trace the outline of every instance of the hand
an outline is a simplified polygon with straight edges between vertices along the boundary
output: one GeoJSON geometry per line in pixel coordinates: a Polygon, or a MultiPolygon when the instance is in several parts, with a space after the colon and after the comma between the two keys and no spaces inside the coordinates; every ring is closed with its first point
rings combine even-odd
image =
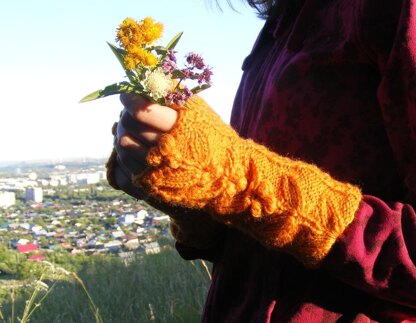
{"type": "Polygon", "coordinates": [[[114,145],[115,152],[117,153],[117,158],[113,172],[115,181],[119,189],[136,198],[143,199],[145,195],[136,187],[131,184],[131,175],[141,173],[147,166],[146,157],[150,149],[158,144],[160,138],[163,134],[171,129],[175,123],[177,118],[177,112],[173,109],[153,103],[136,94],[121,94],[120,99],[124,107],[121,113],[119,122],[113,128],[113,135],[115,136],[114,145]]]}
{"type": "Polygon", "coordinates": [[[153,207],[171,216],[171,227],[172,233],[176,240],[188,246],[205,249],[214,244],[221,238],[224,228],[212,220],[208,214],[198,211],[173,206],[151,197],[143,190],[132,184],[132,176],[141,173],[147,166],[146,157],[150,149],[157,145],[161,136],[172,128],[176,121],[178,113],[171,108],[151,103],[138,95],[126,94],[120,97],[121,101],[124,106],[119,122],[115,124],[112,130],[115,137],[114,144],[114,149],[107,165],[108,170],[111,174],[108,178],[110,184],[115,188],[120,189],[134,198],[144,200],[153,207]]]}

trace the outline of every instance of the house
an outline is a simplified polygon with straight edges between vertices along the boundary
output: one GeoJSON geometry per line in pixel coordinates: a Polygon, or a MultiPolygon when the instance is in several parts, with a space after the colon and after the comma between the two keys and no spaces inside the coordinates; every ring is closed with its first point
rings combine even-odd
{"type": "Polygon", "coordinates": [[[160,252],[160,247],[158,242],[157,241],[153,241],[155,242],[152,242],[144,244],[145,253],[148,254],[156,254],[160,252]]]}
{"type": "Polygon", "coordinates": [[[27,243],[29,244],[25,244],[17,245],[17,249],[19,253],[37,252],[38,251],[38,247],[37,245],[32,243],[27,243]]]}
{"type": "Polygon", "coordinates": [[[131,239],[125,242],[124,244],[125,248],[129,249],[130,250],[138,249],[139,247],[139,242],[138,238],[134,238],[136,239],[131,239]]]}
{"type": "Polygon", "coordinates": [[[62,232],[56,232],[54,236],[55,238],[59,240],[63,240],[65,238],[65,234],[62,232]]]}
{"type": "Polygon", "coordinates": [[[18,245],[24,245],[29,243],[30,241],[27,239],[21,238],[23,239],[18,239],[16,238],[11,240],[11,244],[13,248],[17,248],[18,245]]]}
{"type": "Polygon", "coordinates": [[[143,220],[148,216],[148,212],[146,210],[142,209],[138,211],[136,215],[138,216],[136,217],[143,220]]]}
{"type": "Polygon", "coordinates": [[[42,231],[44,231],[43,227],[37,224],[32,225],[30,226],[30,230],[33,232],[31,233],[38,234],[42,231]]]}
{"type": "Polygon", "coordinates": [[[38,232],[33,232],[33,236],[38,237],[42,236],[46,236],[48,232],[45,229],[41,228],[43,229],[36,231],[38,232]]]}
{"type": "Polygon", "coordinates": [[[116,252],[120,250],[122,246],[122,242],[118,240],[113,240],[104,244],[104,248],[106,248],[111,252],[116,252]]]}
{"type": "Polygon", "coordinates": [[[114,239],[117,239],[122,237],[126,234],[121,230],[115,230],[117,231],[113,231],[111,234],[114,239]]]}
{"type": "Polygon", "coordinates": [[[0,207],[5,208],[15,205],[16,201],[15,193],[13,192],[0,192],[0,207]]]}
{"type": "Polygon", "coordinates": [[[49,231],[45,233],[46,237],[50,238],[55,237],[56,233],[55,231],[49,231]]]}
{"type": "Polygon", "coordinates": [[[20,225],[19,223],[10,223],[8,229],[9,227],[9,231],[14,231],[19,229],[20,225]]]}
{"type": "Polygon", "coordinates": [[[64,250],[72,250],[73,248],[70,242],[63,242],[59,244],[60,248],[64,250]]]}
{"type": "Polygon", "coordinates": [[[51,225],[56,226],[60,226],[63,224],[61,222],[55,219],[51,222],[51,225]]]}
{"type": "Polygon", "coordinates": [[[137,238],[137,234],[133,234],[131,233],[129,234],[128,234],[122,237],[121,240],[124,242],[128,242],[126,241],[132,240],[137,238]]]}
{"type": "Polygon", "coordinates": [[[159,225],[164,223],[168,223],[170,221],[170,217],[167,215],[160,215],[162,216],[157,216],[153,217],[153,225],[159,225]]]}
{"type": "Polygon", "coordinates": [[[0,231],[8,231],[9,225],[12,223],[6,222],[1,222],[0,225],[0,231]]]}
{"type": "Polygon", "coordinates": [[[121,216],[120,215],[119,221],[121,225],[126,226],[130,225],[134,222],[136,218],[134,214],[125,214],[121,216]]]}
{"type": "Polygon", "coordinates": [[[25,230],[29,230],[30,228],[30,224],[28,223],[23,223],[19,224],[20,227],[25,230]]]}
{"type": "Polygon", "coordinates": [[[77,239],[75,243],[76,247],[81,248],[85,248],[87,245],[87,243],[85,239],[77,239]]]}
{"type": "Polygon", "coordinates": [[[36,255],[31,255],[27,257],[28,260],[33,261],[44,261],[45,259],[45,255],[43,254],[34,254],[36,255]]]}

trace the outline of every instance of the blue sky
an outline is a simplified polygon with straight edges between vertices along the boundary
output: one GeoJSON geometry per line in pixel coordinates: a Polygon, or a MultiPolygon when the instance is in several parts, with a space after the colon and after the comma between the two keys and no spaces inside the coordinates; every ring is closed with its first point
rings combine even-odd
{"type": "Polygon", "coordinates": [[[166,44],[172,36],[181,31],[185,32],[177,48],[179,56],[192,51],[201,54],[214,71],[213,86],[202,94],[224,120],[228,120],[233,99],[241,74],[241,63],[248,54],[257,35],[263,24],[252,9],[235,0],[236,12],[230,9],[225,0],[222,0],[222,12],[215,7],[214,0],[129,0],[125,1],[107,0],[76,0],[68,1],[46,0],[14,0],[2,5],[0,16],[0,39],[1,43],[0,76],[1,95],[0,100],[0,144],[1,148],[0,161],[12,161],[85,157],[104,157],[108,155],[112,147],[111,125],[117,120],[121,107],[117,96],[102,99],[82,104],[77,103],[81,97],[104,86],[124,79],[123,71],[105,42],[114,42],[116,28],[125,17],[132,17],[139,20],[149,15],[164,24],[165,30],[162,44],[166,44]]]}

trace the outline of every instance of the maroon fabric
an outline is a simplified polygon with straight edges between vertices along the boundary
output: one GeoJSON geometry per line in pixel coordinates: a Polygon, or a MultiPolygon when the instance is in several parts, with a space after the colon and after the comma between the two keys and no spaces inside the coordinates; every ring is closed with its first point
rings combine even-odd
{"type": "Polygon", "coordinates": [[[317,164],[338,179],[359,185],[365,195],[353,223],[346,229],[318,270],[307,270],[293,258],[274,250],[268,250],[236,230],[228,229],[222,243],[210,250],[194,250],[178,244],[177,249],[187,259],[202,257],[214,262],[213,279],[201,322],[416,322],[416,146],[416,0],[307,0],[300,4],[293,0],[280,0],[282,14],[266,23],[252,51],[243,64],[244,73],[234,104],[231,123],[241,136],[251,138],[281,154],[317,164]]]}

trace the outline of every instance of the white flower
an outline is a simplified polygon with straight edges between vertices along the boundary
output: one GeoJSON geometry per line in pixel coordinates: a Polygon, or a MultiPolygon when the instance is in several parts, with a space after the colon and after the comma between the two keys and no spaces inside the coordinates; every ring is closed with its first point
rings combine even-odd
{"type": "Polygon", "coordinates": [[[163,98],[167,95],[172,86],[172,81],[169,76],[165,75],[161,68],[154,69],[156,70],[146,72],[145,77],[142,83],[144,90],[148,93],[150,97],[156,100],[163,98]]]}

